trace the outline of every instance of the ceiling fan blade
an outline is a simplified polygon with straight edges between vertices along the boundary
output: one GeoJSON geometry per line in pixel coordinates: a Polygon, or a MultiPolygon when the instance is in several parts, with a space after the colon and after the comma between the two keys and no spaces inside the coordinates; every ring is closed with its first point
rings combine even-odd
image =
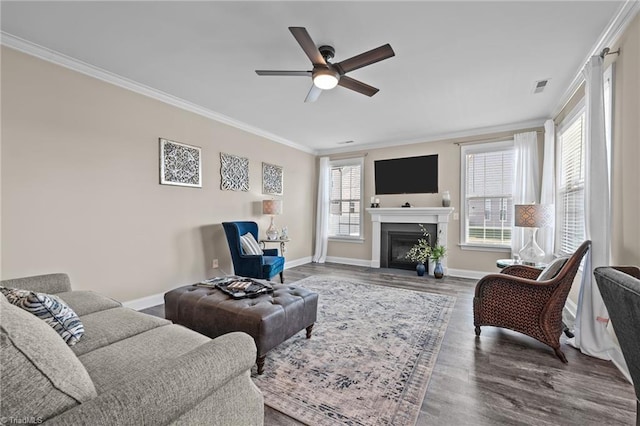
{"type": "Polygon", "coordinates": [[[319,88],[313,84],[312,84],[311,88],[308,93],[305,99],[305,102],[315,102],[319,97],[323,90],[319,88]]]}
{"type": "Polygon", "coordinates": [[[341,74],[344,74],[354,70],[383,60],[395,56],[395,54],[389,43],[387,44],[363,53],[342,61],[334,65],[341,74]]]}
{"type": "Polygon", "coordinates": [[[267,70],[257,70],[255,71],[258,75],[265,76],[297,76],[312,77],[312,71],[289,71],[267,70]]]}
{"type": "Polygon", "coordinates": [[[355,91],[370,97],[376,94],[380,90],[376,88],[368,85],[352,78],[346,76],[342,76],[339,81],[338,85],[355,91]]]}
{"type": "Polygon", "coordinates": [[[323,57],[320,53],[317,47],[304,27],[289,27],[289,29],[304,51],[314,65],[327,65],[323,57]]]}

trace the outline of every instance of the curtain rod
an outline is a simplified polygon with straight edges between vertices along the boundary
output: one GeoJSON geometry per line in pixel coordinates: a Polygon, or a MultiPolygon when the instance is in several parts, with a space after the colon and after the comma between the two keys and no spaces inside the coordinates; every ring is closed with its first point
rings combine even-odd
{"type": "Polygon", "coordinates": [[[611,52],[609,47],[605,47],[601,52],[599,56],[604,59],[605,56],[607,55],[611,55],[615,54],[619,55],[621,53],[619,47],[618,50],[611,52]]]}
{"type": "MultiPolygon", "coordinates": [[[[476,144],[480,143],[495,142],[501,142],[511,140],[513,139],[513,135],[511,136],[495,137],[491,138],[477,139],[469,141],[463,142],[454,142],[454,144],[459,146],[476,144]]],[[[540,130],[534,130],[536,131],[531,131],[539,134],[544,133],[544,131],[540,130]]]]}

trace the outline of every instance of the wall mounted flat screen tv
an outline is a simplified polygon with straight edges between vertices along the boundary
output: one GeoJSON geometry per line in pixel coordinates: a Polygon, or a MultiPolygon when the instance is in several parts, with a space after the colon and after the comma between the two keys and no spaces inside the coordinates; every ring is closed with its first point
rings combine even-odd
{"type": "Polygon", "coordinates": [[[438,193],[438,155],[430,155],[413,157],[381,160],[374,161],[375,177],[375,194],[406,194],[429,193],[438,193]]]}

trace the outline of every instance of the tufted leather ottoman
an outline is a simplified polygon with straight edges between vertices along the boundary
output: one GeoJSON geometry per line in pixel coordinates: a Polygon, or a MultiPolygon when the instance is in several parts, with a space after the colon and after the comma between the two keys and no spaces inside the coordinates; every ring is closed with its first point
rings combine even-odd
{"type": "Polygon", "coordinates": [[[259,296],[255,298],[235,300],[217,289],[193,286],[184,286],[165,293],[165,318],[212,338],[234,331],[242,331],[252,336],[257,347],[257,359],[258,375],[264,372],[264,363],[267,352],[302,330],[306,328],[306,338],[310,338],[313,326],[316,320],[318,295],[309,290],[291,285],[275,284],[273,293],[259,296]]]}

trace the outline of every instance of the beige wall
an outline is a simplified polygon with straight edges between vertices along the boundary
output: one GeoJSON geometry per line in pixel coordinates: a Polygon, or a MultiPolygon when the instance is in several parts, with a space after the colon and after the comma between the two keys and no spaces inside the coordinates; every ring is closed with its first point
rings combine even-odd
{"type": "MultiPolygon", "coordinates": [[[[366,151],[364,174],[364,198],[366,207],[375,190],[374,179],[374,161],[382,159],[438,154],[439,191],[449,190],[451,197],[451,205],[458,213],[460,209],[460,146],[455,142],[468,142],[476,140],[499,140],[511,137],[516,133],[539,130],[539,153],[542,159],[542,145],[543,137],[541,128],[536,128],[464,138],[399,146],[391,148],[374,149],[366,151]]],[[[510,249],[498,252],[462,250],[459,246],[460,240],[460,220],[453,220],[453,214],[450,218],[448,234],[448,253],[447,264],[448,268],[471,271],[497,272],[496,259],[511,257],[510,249]]],[[[372,226],[370,214],[365,213],[364,222],[364,244],[347,242],[329,241],[328,256],[372,260],[371,241],[372,226]]],[[[417,207],[441,207],[441,194],[408,194],[406,195],[377,195],[381,202],[381,207],[399,207],[406,202],[417,207]]],[[[341,157],[335,154],[331,159],[341,157]]]]}
{"type": "Polygon", "coordinates": [[[35,58],[3,47],[2,65],[2,278],[63,271],[69,273],[75,288],[94,290],[123,301],[144,297],[212,276],[211,261],[217,257],[223,269],[230,273],[231,266],[227,244],[220,223],[229,220],[257,220],[263,234],[269,219],[261,215],[260,202],[268,197],[261,194],[261,169],[263,161],[284,166],[284,214],[276,219],[277,226],[287,225],[292,239],[286,256],[289,261],[311,256],[310,230],[313,226],[315,194],[315,161],[314,156],[35,58]],[[159,184],[159,137],[202,147],[203,188],[199,189],[159,184]],[[237,192],[220,190],[220,151],[250,158],[250,192],[237,192]]]}
{"type": "Polygon", "coordinates": [[[638,14],[611,51],[621,48],[620,56],[612,55],[608,56],[615,61],[615,88],[612,154],[613,165],[612,190],[612,262],[616,265],[623,265],[627,264],[640,265],[640,222],[638,216],[640,209],[640,14],[638,14]]]}

